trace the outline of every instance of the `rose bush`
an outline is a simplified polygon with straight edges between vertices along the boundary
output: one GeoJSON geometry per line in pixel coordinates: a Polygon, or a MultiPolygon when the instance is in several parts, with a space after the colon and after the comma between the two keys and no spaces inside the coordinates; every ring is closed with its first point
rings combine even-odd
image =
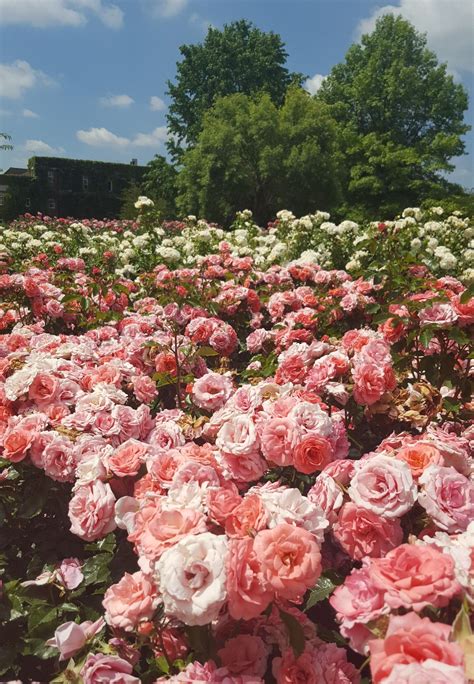
{"type": "Polygon", "coordinates": [[[241,212],[229,232],[190,217],[181,223],[156,224],[148,209],[136,223],[23,218],[0,230],[0,600],[0,676],[4,681],[281,683],[460,682],[472,679],[470,612],[474,603],[474,512],[472,368],[473,295],[466,253],[472,230],[469,220],[453,215],[445,218],[437,211],[408,210],[395,221],[361,226],[345,220],[337,226],[321,213],[299,219],[284,211],[264,231],[253,224],[249,212],[241,212]]]}

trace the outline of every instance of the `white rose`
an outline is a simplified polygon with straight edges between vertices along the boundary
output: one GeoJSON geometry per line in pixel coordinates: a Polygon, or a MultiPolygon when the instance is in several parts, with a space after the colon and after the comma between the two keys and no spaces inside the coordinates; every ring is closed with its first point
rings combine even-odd
{"type": "Polygon", "coordinates": [[[323,437],[327,437],[332,432],[332,422],[329,416],[321,409],[319,405],[308,402],[300,402],[290,411],[289,416],[295,420],[299,425],[307,430],[316,432],[323,437]]]}
{"type": "Polygon", "coordinates": [[[224,535],[218,536],[207,532],[196,535],[188,535],[163,553],[156,565],[157,579],[162,595],[165,613],[191,626],[208,624],[217,618],[226,598],[226,573],[227,539],[224,535]]]}
{"type": "Polygon", "coordinates": [[[269,516],[268,527],[271,529],[282,523],[292,524],[305,529],[313,534],[319,543],[322,543],[324,539],[324,531],[329,527],[329,522],[326,518],[320,506],[303,496],[299,490],[295,488],[281,488],[271,491],[262,487],[254,490],[260,497],[263,502],[269,516]]]}
{"type": "Polygon", "coordinates": [[[253,420],[246,414],[235,416],[225,422],[219,430],[216,441],[216,446],[224,452],[236,455],[242,455],[251,453],[255,451],[258,445],[256,429],[253,420]]]}

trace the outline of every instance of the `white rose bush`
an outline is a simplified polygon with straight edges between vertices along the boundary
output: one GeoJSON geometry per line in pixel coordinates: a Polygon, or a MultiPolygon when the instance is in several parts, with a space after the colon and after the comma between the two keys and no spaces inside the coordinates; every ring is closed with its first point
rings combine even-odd
{"type": "Polygon", "coordinates": [[[440,208],[409,208],[393,220],[333,222],[325,211],[298,218],[284,209],[265,227],[256,226],[248,209],[240,212],[228,230],[194,216],[173,222],[160,220],[151,199],[137,198],[137,221],[60,219],[25,215],[0,230],[0,679],[11,682],[268,684],[461,683],[473,679],[471,614],[474,604],[474,487],[472,374],[474,313],[472,219],[440,208]]]}

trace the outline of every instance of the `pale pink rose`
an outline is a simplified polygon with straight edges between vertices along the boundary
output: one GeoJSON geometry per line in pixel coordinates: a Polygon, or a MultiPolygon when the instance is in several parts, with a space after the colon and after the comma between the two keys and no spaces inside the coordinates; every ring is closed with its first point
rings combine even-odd
{"type": "Polygon", "coordinates": [[[421,505],[439,528],[451,534],[465,531],[470,523],[474,520],[474,482],[458,472],[452,467],[445,467],[437,465],[431,465],[424,472],[418,481],[422,486],[418,499],[421,505]]]}
{"type": "Polygon", "coordinates": [[[79,624],[72,622],[68,622],[64,623],[57,628],[53,637],[45,643],[59,650],[60,654],[60,661],[68,659],[72,657],[84,647],[87,642],[105,626],[105,622],[103,618],[99,618],[96,622],[88,621],[79,624]]]}
{"type": "Polygon", "coordinates": [[[260,435],[262,453],[267,460],[278,465],[283,466],[292,465],[292,457],[294,448],[299,442],[302,436],[302,431],[300,426],[293,419],[286,417],[276,417],[264,422],[260,435]]]}
{"type": "Polygon", "coordinates": [[[110,413],[107,411],[100,411],[96,413],[93,424],[92,429],[94,433],[106,437],[111,437],[120,434],[121,428],[120,422],[110,413]]]}
{"type": "Polygon", "coordinates": [[[118,477],[124,477],[137,475],[149,449],[148,445],[141,442],[135,439],[129,439],[116,448],[108,460],[108,464],[111,471],[118,477]]]}
{"type": "Polygon", "coordinates": [[[263,677],[266,671],[267,665],[267,661],[270,649],[260,637],[250,635],[242,634],[232,638],[228,639],[223,647],[218,652],[221,663],[233,674],[263,677]]]}
{"type": "Polygon", "coordinates": [[[268,468],[268,464],[260,455],[258,451],[254,451],[256,452],[239,455],[228,453],[221,453],[219,456],[219,462],[224,469],[238,485],[244,485],[257,480],[265,473],[268,468]]]}
{"type": "Polygon", "coordinates": [[[148,436],[147,442],[154,447],[161,450],[169,450],[184,445],[185,439],[180,427],[170,420],[158,423],[148,436]]]}
{"type": "Polygon", "coordinates": [[[228,609],[231,616],[237,620],[243,619],[248,620],[255,618],[266,609],[273,597],[273,593],[270,586],[263,575],[261,565],[254,551],[254,541],[250,538],[244,539],[233,539],[229,541],[229,550],[227,564],[227,579],[228,609]]]}
{"type": "Polygon", "coordinates": [[[358,404],[370,406],[378,401],[386,392],[395,389],[396,383],[396,379],[392,368],[389,364],[381,365],[371,362],[364,362],[354,367],[352,373],[354,381],[354,398],[358,404]]]}
{"type": "Polygon", "coordinates": [[[110,586],[105,593],[102,604],[105,610],[105,619],[110,626],[130,632],[137,628],[141,621],[151,620],[158,604],[158,599],[155,586],[146,575],[139,571],[132,574],[126,573],[118,583],[110,586]]]}
{"type": "Polygon", "coordinates": [[[226,583],[226,568],[228,552],[226,536],[208,533],[186,536],[163,553],[156,565],[157,576],[166,615],[176,618],[188,625],[204,625],[216,619],[227,598],[226,583]]]}
{"type": "Polygon", "coordinates": [[[46,443],[42,453],[42,461],[41,465],[47,476],[54,480],[61,482],[73,482],[77,464],[76,462],[73,442],[66,438],[58,435],[46,443]]]}
{"type": "Polygon", "coordinates": [[[336,482],[344,487],[348,486],[355,472],[355,461],[351,460],[341,459],[340,458],[333,461],[325,467],[323,473],[333,478],[336,482]]]}
{"type": "Polygon", "coordinates": [[[192,392],[193,401],[198,407],[208,411],[213,411],[220,408],[224,405],[231,395],[233,390],[232,381],[228,376],[217,373],[209,372],[194,382],[192,392]]]}
{"type": "Polygon", "coordinates": [[[119,436],[121,441],[132,439],[138,440],[141,436],[142,418],[139,411],[128,406],[116,405],[112,410],[112,415],[120,426],[119,436]]]}
{"type": "Polygon", "coordinates": [[[83,679],[83,684],[139,684],[140,680],[132,675],[133,668],[131,664],[119,657],[115,656],[100,654],[89,654],[85,663],[80,672],[83,679]]]}
{"type": "Polygon", "coordinates": [[[403,531],[398,519],[386,519],[371,511],[357,506],[350,501],[343,506],[333,527],[333,535],[347,554],[354,560],[360,561],[365,557],[381,557],[403,542],[403,531]]]}
{"type": "Polygon", "coordinates": [[[428,659],[420,663],[416,662],[408,664],[396,664],[391,671],[389,676],[383,679],[383,684],[466,684],[466,677],[464,667],[449,665],[445,663],[431,659],[428,659]]]}
{"type": "Polygon", "coordinates": [[[270,530],[263,530],[256,535],[254,542],[255,554],[261,563],[263,575],[278,597],[300,602],[306,590],[314,586],[321,573],[321,557],[319,547],[313,535],[306,530],[283,522],[270,530]]]}
{"type": "Polygon", "coordinates": [[[304,529],[311,533],[316,541],[321,545],[324,539],[324,534],[329,524],[321,508],[306,497],[295,487],[281,487],[277,486],[269,487],[273,483],[268,483],[250,490],[257,493],[262,500],[269,516],[268,527],[273,528],[284,522],[304,529]]]}
{"type": "Polygon", "coordinates": [[[312,434],[316,434],[322,437],[329,438],[333,428],[331,419],[327,413],[316,403],[311,403],[307,401],[301,401],[292,407],[289,413],[289,417],[294,419],[304,430],[312,434]]]}
{"type": "Polygon", "coordinates": [[[254,422],[252,418],[245,414],[235,416],[224,422],[218,433],[216,441],[216,446],[225,453],[232,454],[238,456],[254,453],[258,446],[258,438],[254,422]]]}
{"type": "Polygon", "coordinates": [[[135,515],[139,510],[140,504],[137,498],[128,496],[123,496],[116,501],[115,506],[115,513],[114,515],[116,524],[119,529],[124,529],[130,534],[134,528],[135,515]]]}
{"type": "Polygon", "coordinates": [[[343,490],[333,477],[331,477],[325,472],[321,472],[317,478],[315,483],[308,493],[307,498],[313,503],[319,506],[330,523],[334,523],[337,519],[337,513],[343,504],[344,498],[344,494],[343,490]]]}
{"type": "Polygon", "coordinates": [[[256,494],[248,494],[227,517],[225,523],[225,530],[227,535],[232,538],[234,537],[241,538],[248,536],[254,536],[256,532],[266,528],[268,518],[268,514],[260,497],[256,494]]]}
{"type": "Polygon", "coordinates": [[[40,405],[46,403],[53,403],[57,397],[60,387],[58,379],[52,375],[44,372],[40,372],[36,376],[29,388],[28,394],[30,399],[37,402],[40,405]]]}
{"type": "Polygon", "coordinates": [[[242,501],[235,484],[230,483],[230,486],[214,488],[207,491],[207,503],[210,518],[221,526],[225,526],[225,522],[228,517],[242,501]]]}
{"type": "Polygon", "coordinates": [[[61,318],[64,314],[64,306],[58,301],[54,299],[49,299],[45,305],[46,314],[52,318],[61,318]]]}
{"type": "Polygon", "coordinates": [[[371,671],[374,684],[385,682],[385,678],[389,676],[394,667],[399,664],[421,663],[427,660],[432,660],[456,667],[462,666],[463,660],[462,648],[456,643],[449,641],[451,629],[449,625],[433,622],[428,618],[422,618],[412,612],[402,616],[391,616],[385,639],[375,639],[369,642],[371,671]]]}
{"type": "Polygon", "coordinates": [[[357,505],[383,517],[390,518],[400,517],[411,509],[417,498],[418,491],[413,479],[409,466],[403,462],[386,455],[380,454],[358,462],[348,492],[351,499],[357,505]]]}
{"type": "Polygon", "coordinates": [[[384,340],[378,339],[370,339],[361,349],[356,356],[356,365],[364,362],[383,366],[391,364],[391,357],[390,348],[384,340]]]}
{"type": "Polygon", "coordinates": [[[157,394],[157,390],[155,382],[147,375],[135,376],[132,379],[133,390],[138,400],[146,404],[150,404],[155,398],[157,394]]]}
{"type": "Polygon", "coordinates": [[[59,566],[56,570],[56,578],[67,590],[72,590],[78,587],[84,579],[84,576],[81,570],[82,564],[79,559],[71,557],[62,560],[59,566]]]}
{"type": "Polygon", "coordinates": [[[147,468],[153,479],[158,481],[164,489],[168,489],[171,485],[174,476],[177,469],[184,462],[184,457],[178,449],[169,449],[169,450],[150,455],[147,459],[147,468]]]}
{"type": "Polygon", "coordinates": [[[171,488],[176,489],[186,484],[195,482],[206,487],[217,487],[221,484],[220,479],[214,467],[205,463],[202,463],[194,461],[191,461],[180,464],[173,477],[171,488]]]}
{"type": "Polygon", "coordinates": [[[179,540],[194,534],[199,534],[206,531],[206,520],[203,514],[198,510],[183,508],[163,508],[160,501],[154,500],[147,504],[134,516],[133,531],[127,539],[135,543],[138,554],[152,561],[157,560],[163,554],[165,550],[174,546],[179,540]]]}
{"type": "Polygon", "coordinates": [[[69,518],[71,522],[71,532],[86,541],[93,541],[104,536],[115,529],[114,510],[115,498],[109,485],[97,480],[77,489],[69,504],[69,518]]]}
{"type": "Polygon", "coordinates": [[[452,326],[458,320],[458,315],[453,307],[450,303],[437,303],[421,310],[418,315],[421,327],[432,325],[441,328],[447,328],[452,326]]]}
{"type": "Polygon", "coordinates": [[[248,351],[252,354],[258,353],[260,351],[267,340],[271,339],[271,332],[266,330],[263,328],[258,328],[251,333],[247,336],[246,343],[248,351]]]}
{"type": "Polygon", "coordinates": [[[444,608],[460,590],[460,586],[455,578],[454,562],[451,556],[443,553],[433,546],[422,546],[407,544],[402,544],[388,553],[384,558],[372,559],[370,566],[371,577],[375,585],[385,592],[384,601],[392,608],[398,608],[402,607],[418,611],[428,605],[444,608]]]}

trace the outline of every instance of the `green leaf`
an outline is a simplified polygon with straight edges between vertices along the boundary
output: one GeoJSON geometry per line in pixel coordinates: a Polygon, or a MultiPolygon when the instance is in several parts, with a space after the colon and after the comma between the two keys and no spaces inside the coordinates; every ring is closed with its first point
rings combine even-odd
{"type": "Polygon", "coordinates": [[[210,357],[217,356],[219,355],[217,351],[215,351],[212,347],[208,346],[201,346],[197,351],[197,355],[203,357],[210,357]]]}
{"type": "Polygon", "coordinates": [[[420,341],[423,346],[423,347],[427,348],[430,342],[434,335],[434,333],[433,329],[429,328],[425,328],[421,331],[420,336],[420,341]]]}
{"type": "Polygon", "coordinates": [[[299,621],[292,615],[280,609],[279,612],[281,618],[287,629],[291,647],[292,647],[296,657],[297,657],[303,653],[305,646],[305,638],[303,629],[299,621]]]}
{"type": "Polygon", "coordinates": [[[93,584],[100,583],[102,584],[108,581],[110,574],[109,565],[113,558],[112,554],[106,553],[102,553],[88,559],[84,564],[82,568],[82,572],[84,576],[83,584],[86,586],[93,584]]]}
{"type": "Polygon", "coordinates": [[[327,577],[321,576],[318,581],[315,587],[311,590],[305,607],[305,611],[309,610],[313,606],[329,597],[333,591],[336,585],[327,577]]]}
{"type": "Polygon", "coordinates": [[[156,664],[160,672],[164,674],[169,674],[170,667],[169,666],[168,662],[165,657],[166,656],[161,656],[156,659],[156,664]]]}

